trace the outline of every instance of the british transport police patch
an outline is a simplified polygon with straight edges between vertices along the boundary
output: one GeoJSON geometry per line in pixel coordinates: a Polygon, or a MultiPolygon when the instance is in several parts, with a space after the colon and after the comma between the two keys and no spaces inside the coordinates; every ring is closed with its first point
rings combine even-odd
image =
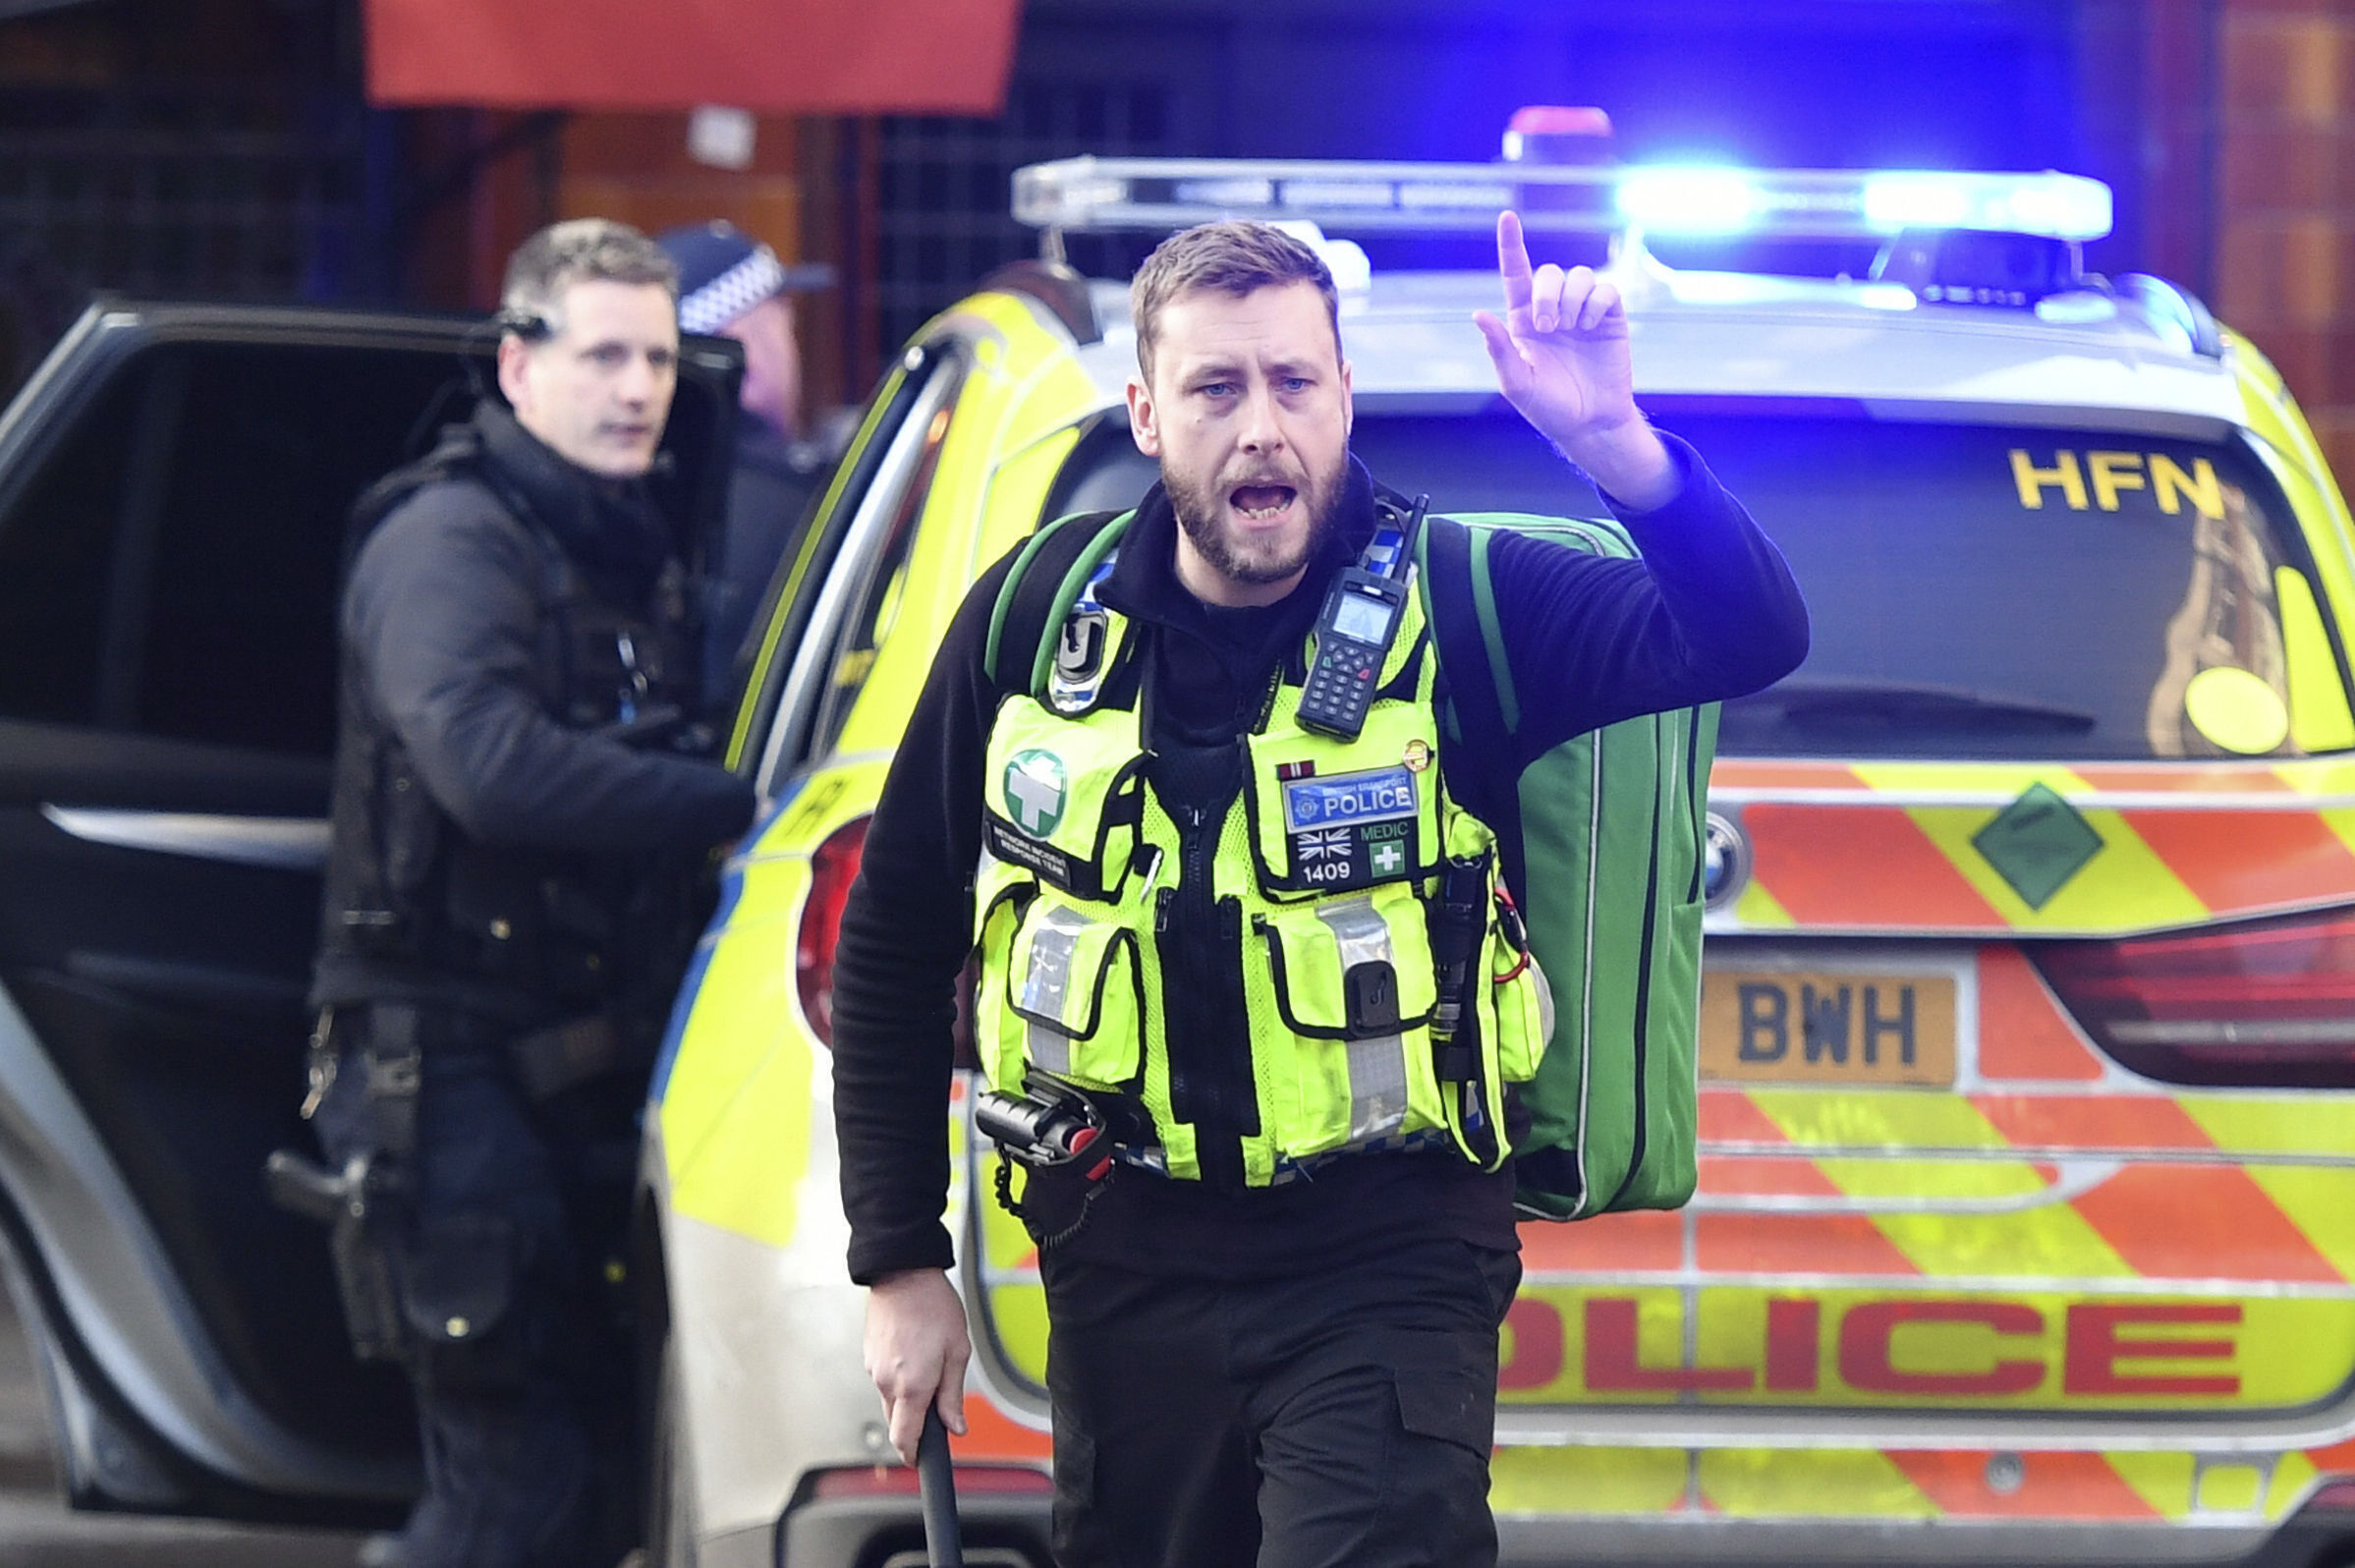
{"type": "Polygon", "coordinates": [[[1292,844],[1295,872],[1300,880],[1325,887],[1347,888],[1405,877],[1413,871],[1419,790],[1416,774],[1403,765],[1367,771],[1285,780],[1282,785],[1285,817],[1292,844]]]}

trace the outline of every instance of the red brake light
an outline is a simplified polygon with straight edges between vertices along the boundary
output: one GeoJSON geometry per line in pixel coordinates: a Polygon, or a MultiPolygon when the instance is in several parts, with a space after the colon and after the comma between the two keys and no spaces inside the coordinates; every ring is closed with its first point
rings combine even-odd
{"type": "Polygon", "coordinates": [[[2304,1506],[2310,1510],[2338,1512],[2355,1511],[2355,1481],[2337,1479],[2327,1482],[2318,1488],[2304,1506]]]}
{"type": "Polygon", "coordinates": [[[821,842],[812,856],[812,879],[797,934],[796,955],[797,990],[804,1015],[822,1045],[832,1046],[832,977],[843,911],[859,870],[869,818],[863,816],[839,826],[821,842]]]}
{"type": "Polygon", "coordinates": [[[2125,1067],[2149,1077],[2181,1084],[2258,1087],[2355,1087],[2355,911],[2343,910],[2122,940],[2033,944],[2029,953],[2059,998],[2096,1042],[2125,1067]]]}

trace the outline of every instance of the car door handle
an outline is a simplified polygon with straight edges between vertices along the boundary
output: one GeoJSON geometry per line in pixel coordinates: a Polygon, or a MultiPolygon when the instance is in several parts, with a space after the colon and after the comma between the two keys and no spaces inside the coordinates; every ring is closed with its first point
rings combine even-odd
{"type": "Polygon", "coordinates": [[[329,848],[330,824],[325,818],[220,814],[122,809],[77,808],[43,804],[40,813],[61,831],[87,842],[238,865],[298,871],[318,871],[325,867],[329,848]]]}

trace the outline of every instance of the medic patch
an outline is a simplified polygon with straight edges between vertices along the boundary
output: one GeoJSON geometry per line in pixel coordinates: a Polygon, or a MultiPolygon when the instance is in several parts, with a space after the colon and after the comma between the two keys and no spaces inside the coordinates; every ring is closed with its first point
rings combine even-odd
{"type": "Polygon", "coordinates": [[[1400,766],[1353,773],[1286,780],[1282,783],[1286,823],[1291,837],[1295,877],[1303,882],[1333,889],[1345,889],[1407,877],[1414,869],[1415,831],[1419,809],[1418,783],[1414,773],[1400,766]]]}
{"type": "Polygon", "coordinates": [[[1029,748],[1011,757],[1004,768],[1001,787],[1005,812],[1024,834],[1043,841],[1059,823],[1064,812],[1067,777],[1062,759],[1051,752],[1029,748]]]}

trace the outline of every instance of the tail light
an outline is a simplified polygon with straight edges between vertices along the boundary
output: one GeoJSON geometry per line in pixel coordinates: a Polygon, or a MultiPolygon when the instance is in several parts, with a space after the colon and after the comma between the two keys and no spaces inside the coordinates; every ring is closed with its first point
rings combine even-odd
{"type": "Polygon", "coordinates": [[[2179,1084],[2256,1087],[2355,1087],[2355,910],[2341,910],[2130,939],[2033,944],[2029,953],[2057,996],[2101,1047],[2125,1067],[2152,1078],[2179,1084]]]}
{"type": "Polygon", "coordinates": [[[2305,1505],[2307,1510],[2322,1512],[2355,1512],[2355,1480],[2337,1479],[2327,1482],[2314,1492],[2305,1505]]]}
{"type": "Polygon", "coordinates": [[[811,888],[803,910],[796,945],[796,981],[803,1015],[821,1043],[830,1049],[833,1043],[832,980],[842,916],[860,868],[869,818],[863,816],[839,826],[821,842],[812,856],[811,888]]]}

